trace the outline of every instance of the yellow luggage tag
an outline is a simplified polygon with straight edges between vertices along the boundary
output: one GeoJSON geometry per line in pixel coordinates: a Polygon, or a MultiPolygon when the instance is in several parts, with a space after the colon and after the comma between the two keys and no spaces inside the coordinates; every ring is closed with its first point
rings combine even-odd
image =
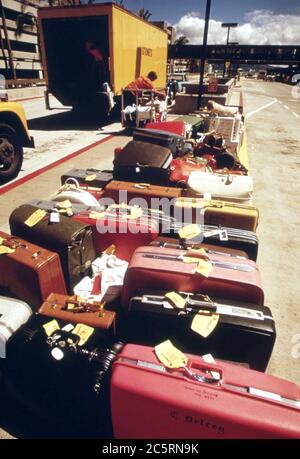
{"type": "Polygon", "coordinates": [[[24,223],[29,227],[33,227],[34,226],[42,220],[47,214],[46,210],[38,209],[30,215],[25,221],[24,223]]]}
{"type": "Polygon", "coordinates": [[[174,307],[178,309],[184,309],[186,305],[186,301],[181,295],[176,292],[172,291],[174,292],[169,292],[165,294],[165,297],[170,304],[174,307]]]}
{"type": "Polygon", "coordinates": [[[47,335],[47,336],[51,336],[56,330],[60,330],[60,327],[57,321],[55,320],[53,320],[43,325],[43,327],[47,335]]]}
{"type": "Polygon", "coordinates": [[[203,248],[195,248],[191,247],[187,249],[189,253],[190,252],[196,253],[195,254],[200,256],[200,258],[204,257],[205,258],[209,258],[207,253],[205,249],[203,248]]]}
{"type": "Polygon", "coordinates": [[[179,368],[186,367],[188,360],[186,356],[172,344],[170,340],[167,340],[160,344],[155,347],[155,353],[158,359],[162,364],[168,368],[173,369],[179,368]]]}
{"type": "Polygon", "coordinates": [[[200,227],[196,224],[191,224],[189,225],[184,227],[180,229],[178,233],[180,238],[183,239],[188,239],[186,240],[192,239],[199,235],[201,232],[201,231],[200,227]]]}
{"type": "Polygon", "coordinates": [[[65,209],[72,208],[72,204],[70,200],[67,199],[67,200],[59,202],[56,205],[56,207],[60,209],[65,209]]]}
{"type": "Polygon", "coordinates": [[[116,245],[112,244],[106,248],[102,253],[103,254],[111,255],[115,254],[116,250],[116,245]]]}
{"type": "Polygon", "coordinates": [[[195,270],[195,274],[199,274],[205,277],[209,277],[210,274],[212,270],[212,264],[210,260],[206,260],[200,259],[199,258],[197,267],[195,270]]]}
{"type": "Polygon", "coordinates": [[[94,181],[96,178],[97,177],[96,174],[89,174],[91,175],[87,175],[85,178],[85,181],[88,182],[94,181]]]}
{"type": "Polygon", "coordinates": [[[0,255],[9,254],[11,254],[15,252],[15,249],[7,246],[5,244],[5,239],[1,237],[0,238],[0,255]]]}
{"type": "Polygon", "coordinates": [[[207,338],[213,331],[216,327],[219,321],[219,314],[214,313],[212,314],[207,311],[200,311],[200,312],[196,314],[192,322],[191,327],[192,330],[200,335],[205,338],[207,338]]]}
{"type": "Polygon", "coordinates": [[[107,214],[107,212],[105,211],[101,212],[93,211],[89,213],[89,218],[92,219],[96,220],[99,219],[105,218],[107,214]]]}
{"type": "Polygon", "coordinates": [[[73,333],[79,336],[80,338],[80,340],[78,344],[79,346],[83,346],[88,340],[93,333],[94,332],[94,328],[91,327],[84,324],[77,324],[73,331],[73,333]]]}

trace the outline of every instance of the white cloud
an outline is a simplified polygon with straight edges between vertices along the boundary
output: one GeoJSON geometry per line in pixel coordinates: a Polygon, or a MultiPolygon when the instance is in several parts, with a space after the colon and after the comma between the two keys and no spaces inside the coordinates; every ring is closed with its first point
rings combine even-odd
{"type": "MultiPolygon", "coordinates": [[[[236,28],[230,30],[230,41],[242,44],[271,45],[300,45],[300,15],[276,14],[269,10],[254,10],[246,14],[244,23],[242,23],[236,28]]],[[[174,25],[177,37],[184,35],[188,38],[190,44],[202,44],[204,27],[204,19],[200,17],[199,13],[192,12],[185,15],[174,25]]],[[[226,43],[227,29],[221,27],[221,22],[210,18],[208,37],[208,44],[222,44],[226,43]]]]}

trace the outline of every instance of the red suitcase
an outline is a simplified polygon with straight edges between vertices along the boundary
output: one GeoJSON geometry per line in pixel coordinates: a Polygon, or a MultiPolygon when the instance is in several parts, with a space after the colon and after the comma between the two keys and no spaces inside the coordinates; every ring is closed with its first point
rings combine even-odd
{"type": "Polygon", "coordinates": [[[124,347],[113,366],[111,385],[111,405],[114,435],[118,439],[277,439],[300,438],[300,389],[294,383],[239,366],[218,361],[214,364],[207,364],[202,357],[188,355],[187,370],[181,369],[168,370],[160,363],[155,354],[153,348],[129,344],[124,347]]]}
{"type": "Polygon", "coordinates": [[[168,132],[174,134],[185,137],[186,135],[186,126],[184,121],[182,120],[178,120],[180,121],[174,121],[154,122],[148,123],[146,126],[147,129],[156,129],[156,130],[168,132]]]}
{"type": "MultiPolygon", "coordinates": [[[[124,279],[124,287],[122,293],[122,307],[127,308],[130,300],[135,294],[138,289],[156,289],[199,293],[239,301],[244,301],[255,304],[263,305],[264,298],[259,271],[255,262],[246,259],[228,260],[229,257],[216,254],[208,254],[211,265],[211,270],[206,278],[201,269],[199,273],[195,272],[197,268],[200,255],[195,252],[177,249],[149,246],[138,248],[133,255],[124,279]],[[194,263],[191,258],[195,259],[194,263]]],[[[207,266],[207,261],[199,261],[203,265],[207,266]]]]}
{"type": "Polygon", "coordinates": [[[81,212],[71,217],[75,220],[92,226],[94,242],[96,253],[99,255],[108,247],[113,244],[116,246],[116,250],[115,255],[122,260],[129,261],[137,247],[149,244],[158,236],[159,230],[159,226],[158,221],[144,216],[136,219],[130,219],[124,218],[116,213],[109,213],[100,211],[100,213],[81,212]]]}
{"type": "Polygon", "coordinates": [[[16,250],[12,253],[0,255],[0,287],[8,288],[11,293],[29,304],[35,309],[41,306],[44,300],[53,292],[60,294],[67,294],[63,273],[60,260],[58,254],[28,242],[18,237],[11,236],[1,231],[0,236],[4,241],[2,246],[16,250]]]}
{"type": "Polygon", "coordinates": [[[206,164],[202,164],[197,162],[192,159],[185,159],[177,158],[172,160],[170,168],[171,171],[170,176],[170,181],[185,186],[187,183],[190,173],[194,171],[206,172],[207,168],[206,164]]]}

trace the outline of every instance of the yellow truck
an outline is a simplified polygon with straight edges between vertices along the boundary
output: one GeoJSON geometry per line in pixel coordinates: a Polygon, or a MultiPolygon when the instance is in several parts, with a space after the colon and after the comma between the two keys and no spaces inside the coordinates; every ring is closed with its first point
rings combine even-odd
{"type": "Polygon", "coordinates": [[[27,147],[34,148],[34,140],[29,134],[25,113],[23,107],[20,103],[1,101],[0,104],[0,185],[16,177],[21,169],[23,161],[23,147],[27,147]]]}
{"type": "Polygon", "coordinates": [[[130,82],[139,76],[144,75],[153,70],[159,75],[155,83],[156,87],[166,87],[166,81],[168,36],[167,31],[159,28],[114,3],[104,3],[65,7],[48,7],[40,8],[38,12],[38,19],[43,66],[47,85],[46,104],[49,109],[49,100],[47,94],[52,93],[63,105],[67,105],[89,114],[95,109],[105,114],[111,107],[111,95],[108,90],[111,89],[115,97],[120,97],[122,89],[130,82]]]}

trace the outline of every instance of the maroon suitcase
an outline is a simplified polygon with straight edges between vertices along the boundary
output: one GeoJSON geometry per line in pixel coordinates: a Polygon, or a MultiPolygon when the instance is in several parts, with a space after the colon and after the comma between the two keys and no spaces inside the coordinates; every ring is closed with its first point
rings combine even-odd
{"type": "Polygon", "coordinates": [[[114,435],[118,439],[277,439],[300,438],[300,390],[297,385],[286,380],[228,363],[217,361],[213,363],[206,363],[202,356],[186,355],[188,359],[186,368],[168,369],[159,361],[152,347],[128,344],[123,349],[113,365],[111,384],[111,405],[114,435]]]}
{"type": "Polygon", "coordinates": [[[138,248],[133,255],[124,279],[124,287],[122,293],[122,307],[127,308],[130,300],[135,294],[138,289],[156,289],[199,293],[239,301],[244,301],[255,304],[263,305],[264,298],[259,271],[255,262],[246,259],[230,260],[225,256],[213,254],[209,254],[209,261],[203,259],[195,252],[184,250],[149,246],[138,248]],[[211,271],[205,275],[202,269],[196,272],[198,264],[204,265],[204,272],[210,263],[211,271]]]}
{"type": "Polygon", "coordinates": [[[159,226],[158,221],[150,217],[143,216],[135,219],[127,219],[116,213],[98,212],[100,213],[81,212],[71,217],[75,220],[89,225],[92,227],[95,249],[97,254],[99,255],[112,244],[116,246],[116,250],[115,255],[122,260],[129,261],[137,247],[149,244],[158,236],[159,230],[159,226]]]}
{"type": "MultiPolygon", "coordinates": [[[[204,248],[208,255],[213,254],[225,256],[232,258],[243,259],[250,259],[247,253],[241,250],[219,246],[217,245],[202,243],[198,243],[200,244],[195,244],[193,248],[199,249],[204,248]]],[[[175,249],[185,249],[188,247],[185,247],[175,240],[174,238],[160,236],[150,243],[150,246],[161,247],[175,249]]]]}
{"type": "Polygon", "coordinates": [[[64,295],[67,293],[59,255],[55,253],[28,242],[20,238],[9,235],[0,231],[0,237],[4,239],[3,245],[15,250],[13,253],[0,255],[0,287],[8,288],[11,293],[29,304],[35,309],[39,308],[45,299],[53,292],[64,295]]]}

